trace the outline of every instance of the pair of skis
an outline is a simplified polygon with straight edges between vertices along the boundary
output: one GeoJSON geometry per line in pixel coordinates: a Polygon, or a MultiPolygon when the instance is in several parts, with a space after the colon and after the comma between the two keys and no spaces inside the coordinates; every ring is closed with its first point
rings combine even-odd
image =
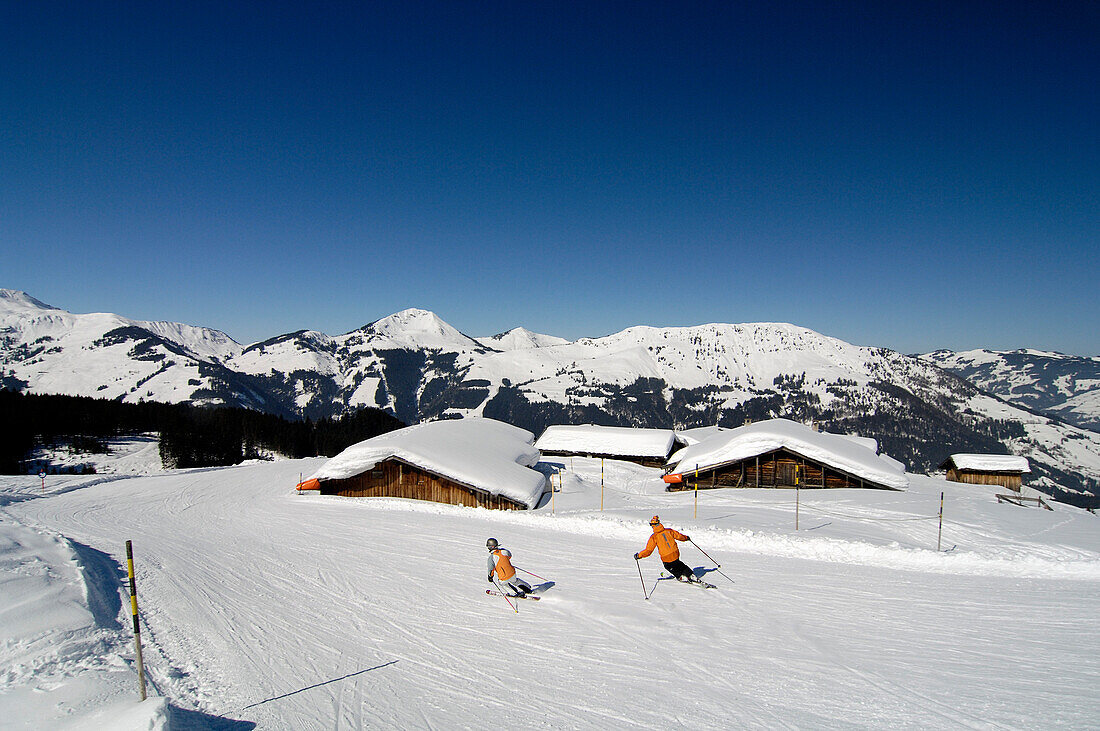
{"type": "Polygon", "coordinates": [[[666,572],[662,572],[658,580],[665,580],[674,579],[681,583],[693,585],[708,589],[714,589],[718,586],[700,580],[690,581],[683,581],[672,575],[666,572]]]}
{"type": "Polygon", "coordinates": [[[502,596],[511,599],[519,599],[538,600],[541,598],[530,594],[524,595],[518,595],[503,593],[499,591],[486,588],[485,593],[489,595],[502,596]]]}

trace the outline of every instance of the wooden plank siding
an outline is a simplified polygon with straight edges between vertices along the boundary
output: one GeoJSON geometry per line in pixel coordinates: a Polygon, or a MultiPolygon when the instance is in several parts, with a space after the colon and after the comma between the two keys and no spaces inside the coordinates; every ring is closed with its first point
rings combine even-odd
{"type": "Polygon", "coordinates": [[[642,466],[664,468],[667,463],[667,455],[664,457],[648,457],[576,452],[558,451],[543,451],[539,453],[544,456],[569,457],[584,457],[600,459],[607,459],[623,461],[634,463],[642,466]]]}
{"type": "Polygon", "coordinates": [[[324,480],[320,482],[320,494],[350,497],[391,497],[406,498],[473,507],[508,510],[526,510],[527,506],[514,500],[459,483],[397,459],[389,459],[358,475],[348,478],[336,480],[324,480]]]}
{"type": "MultiPolygon", "coordinates": [[[[804,489],[833,489],[853,487],[876,489],[893,489],[884,485],[848,474],[784,449],[780,449],[772,452],[698,471],[698,489],[739,487],[795,488],[795,474],[799,474],[798,487],[804,489]]],[[[668,486],[668,491],[695,490],[696,472],[688,467],[679,472],[683,475],[683,482],[668,486]]]]}
{"type": "Polygon", "coordinates": [[[946,479],[950,481],[972,484],[989,485],[997,485],[1018,492],[1022,490],[1022,473],[999,473],[968,470],[961,470],[953,467],[947,470],[946,479]]]}

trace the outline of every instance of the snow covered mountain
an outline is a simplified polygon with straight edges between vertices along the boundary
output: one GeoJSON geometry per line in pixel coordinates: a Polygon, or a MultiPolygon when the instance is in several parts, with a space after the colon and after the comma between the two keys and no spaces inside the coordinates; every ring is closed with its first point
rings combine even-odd
{"type": "Polygon", "coordinates": [[[407,309],[337,337],[303,330],[244,347],[218,331],[175,324],[143,322],[105,314],[76,315],[53,308],[17,291],[0,290],[0,381],[6,387],[42,393],[61,393],[121,399],[239,405],[279,414],[323,417],[364,406],[384,408],[407,423],[475,414],[497,419],[540,433],[547,425],[584,423],[658,427],[738,426],[748,420],[777,417],[823,422],[830,431],[857,433],[877,439],[882,450],[918,471],[934,470],[951,452],[1017,453],[1032,460],[1031,484],[1064,497],[1066,491],[1100,493],[1100,434],[1051,420],[997,398],[925,360],[885,349],[853,345],[794,325],[777,323],[719,324],[669,328],[635,327],[604,337],[568,341],[517,329],[494,337],[470,338],[427,310],[407,309]]]}
{"type": "Polygon", "coordinates": [[[975,350],[960,352],[941,350],[926,354],[921,357],[964,378],[980,388],[1008,401],[1059,418],[1077,426],[1100,432],[1100,358],[1072,356],[1054,352],[1021,349],[1012,351],[975,350]]]}

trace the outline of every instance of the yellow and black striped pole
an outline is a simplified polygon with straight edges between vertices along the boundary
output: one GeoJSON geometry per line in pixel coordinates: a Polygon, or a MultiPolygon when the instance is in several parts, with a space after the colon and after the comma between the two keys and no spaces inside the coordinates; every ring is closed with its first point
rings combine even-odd
{"type": "Polygon", "coordinates": [[[944,498],[944,493],[941,491],[941,497],[939,513],[939,524],[937,542],[937,552],[941,551],[942,530],[944,498]]]}
{"type": "Polygon", "coordinates": [[[697,519],[698,505],[699,476],[698,463],[695,470],[694,501],[694,514],[693,519],[697,519]]]}
{"type": "Polygon", "coordinates": [[[138,669],[141,699],[146,701],[146,685],[144,673],[139,621],[132,546],[132,541],[126,540],[126,549],[130,592],[136,651],[136,658],[138,669]]]}
{"type": "Polygon", "coordinates": [[[603,512],[604,508],[604,459],[605,458],[601,457],[601,500],[600,511],[603,512]]]}
{"type": "Polygon", "coordinates": [[[796,522],[795,526],[796,532],[799,528],[800,488],[800,465],[795,465],[795,477],[796,503],[796,522]]]}

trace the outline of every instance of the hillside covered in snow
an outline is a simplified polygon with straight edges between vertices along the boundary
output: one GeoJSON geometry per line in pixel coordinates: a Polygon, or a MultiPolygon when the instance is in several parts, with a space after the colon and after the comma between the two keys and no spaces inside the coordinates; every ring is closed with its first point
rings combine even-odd
{"type": "Polygon", "coordinates": [[[296,495],[293,484],[325,463],[321,459],[248,464],[232,468],[89,477],[50,477],[43,491],[37,477],[0,477],[0,716],[8,729],[548,728],[1089,728],[1100,718],[1100,643],[1087,625],[1100,601],[1100,517],[1060,504],[1052,512],[997,503],[992,489],[913,475],[906,491],[723,489],[694,493],[664,493],[659,470],[625,462],[549,457],[540,466],[562,488],[534,511],[487,511],[406,500],[296,495]],[[647,538],[652,514],[693,539],[680,545],[683,559],[717,589],[707,590],[662,579],[658,559],[632,560],[647,538]],[[492,535],[508,548],[541,597],[514,605],[485,594],[485,540],[492,535]],[[125,582],[125,540],[133,540],[150,700],[139,704],[125,582]]]}
{"type": "Polygon", "coordinates": [[[431,312],[409,308],[337,337],[304,330],[243,347],[217,331],[177,324],[137,321],[106,314],[76,315],[45,305],[21,292],[0,289],[0,381],[10,389],[123,399],[239,405],[288,416],[324,417],[365,406],[382,407],[406,423],[471,415],[495,418],[539,434],[549,425],[591,423],[622,426],[672,428],[739,425],[747,421],[778,417],[823,423],[830,431],[861,434],[877,439],[883,450],[917,472],[934,471],[950,453],[1007,453],[1029,458],[1033,483],[1048,493],[1085,503],[1100,491],[1100,434],[1045,417],[991,394],[929,362],[886,349],[853,345],[797,326],[782,323],[720,324],[665,328],[635,327],[604,337],[567,341],[518,329],[490,338],[468,337],[431,312]]]}
{"type": "Polygon", "coordinates": [[[958,375],[984,390],[1006,400],[1093,431],[1100,431],[1100,359],[1067,355],[1059,353],[1026,349],[1011,351],[974,350],[961,352],[937,351],[924,355],[923,359],[958,375]]]}

